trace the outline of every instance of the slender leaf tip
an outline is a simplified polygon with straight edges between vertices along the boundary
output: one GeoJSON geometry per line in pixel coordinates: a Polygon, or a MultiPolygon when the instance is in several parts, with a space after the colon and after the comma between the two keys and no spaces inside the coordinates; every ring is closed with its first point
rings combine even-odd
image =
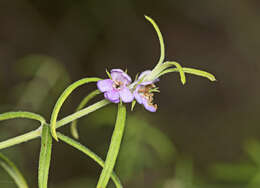
{"type": "Polygon", "coordinates": [[[154,20],[150,17],[146,15],[144,15],[145,19],[149,21],[151,23],[155,30],[157,34],[160,44],[160,49],[161,53],[159,61],[157,65],[158,65],[162,64],[165,57],[165,47],[163,37],[161,32],[158,26],[154,20]]]}
{"type": "Polygon", "coordinates": [[[133,111],[136,104],[136,100],[133,100],[131,106],[131,111],[133,111]]]}
{"type": "Polygon", "coordinates": [[[106,69],[106,73],[109,78],[112,79],[110,72],[106,69]]]}
{"type": "Polygon", "coordinates": [[[58,138],[56,131],[56,123],[52,123],[54,124],[51,124],[51,133],[54,139],[58,142],[59,141],[58,138]]]}

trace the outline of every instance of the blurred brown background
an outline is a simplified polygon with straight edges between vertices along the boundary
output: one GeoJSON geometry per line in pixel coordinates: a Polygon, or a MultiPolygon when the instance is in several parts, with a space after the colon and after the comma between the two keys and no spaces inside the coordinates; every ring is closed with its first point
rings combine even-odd
{"type": "MultiPolygon", "coordinates": [[[[126,69],[133,79],[135,74],[154,67],[159,57],[159,43],[154,29],[144,18],[144,13],[156,20],[163,34],[166,45],[166,56],[168,60],[176,60],[184,66],[202,69],[213,73],[219,81],[212,83],[205,79],[190,75],[185,86],[181,85],[178,74],[171,74],[162,78],[159,85],[161,93],[156,95],[156,103],[160,104],[157,114],[149,113],[139,106],[127,116],[134,122],[146,122],[148,127],[154,128],[157,134],[169,141],[169,148],[174,147],[172,153],[163,152],[164,145],[152,147],[141,139],[143,130],[128,123],[127,127],[133,131],[124,140],[123,146],[125,149],[121,151],[122,160],[118,162],[117,169],[125,187],[163,187],[184,188],[181,184],[171,182],[175,180],[179,158],[187,160],[192,166],[193,179],[204,179],[199,182],[231,187],[220,181],[215,180],[208,171],[209,166],[217,162],[235,162],[248,159],[242,147],[245,141],[252,138],[259,139],[259,93],[258,81],[260,77],[259,57],[260,41],[260,5],[258,0],[219,0],[211,1],[201,0],[197,1],[183,0],[148,1],[113,0],[109,1],[93,0],[64,1],[38,0],[1,0],[0,5],[0,112],[22,109],[40,113],[48,119],[53,107],[61,92],[72,82],[84,77],[96,76],[106,78],[105,69],[119,68],[126,69]],[[174,150],[178,151],[178,158],[174,150]],[[124,151],[129,153],[124,156],[124,151]]],[[[61,143],[55,143],[53,150],[50,183],[50,187],[93,187],[101,170],[95,163],[77,151],[61,143]]],[[[111,105],[103,112],[94,113],[80,121],[81,142],[88,146],[104,158],[113,128],[115,117],[115,106],[111,105]],[[96,124],[96,118],[105,120],[96,124]]],[[[36,187],[39,144],[37,140],[4,150],[25,174],[31,186],[36,187]]],[[[38,127],[34,122],[24,120],[1,122],[1,141],[38,127]]],[[[60,118],[72,113],[83,97],[96,87],[92,85],[77,90],[64,105],[60,118]]],[[[9,188],[16,187],[4,171],[0,170],[0,187],[9,188]]],[[[67,126],[62,130],[69,134],[67,126]]],[[[191,183],[197,180],[183,180],[191,183]]],[[[154,138],[152,133],[147,139],[154,138]]]]}

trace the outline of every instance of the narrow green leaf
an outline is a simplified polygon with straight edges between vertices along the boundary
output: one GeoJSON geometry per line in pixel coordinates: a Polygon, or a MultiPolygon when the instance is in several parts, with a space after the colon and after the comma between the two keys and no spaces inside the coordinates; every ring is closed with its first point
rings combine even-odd
{"type": "Polygon", "coordinates": [[[112,79],[110,72],[106,69],[106,73],[109,78],[112,79]]]}
{"type": "Polygon", "coordinates": [[[136,100],[133,100],[131,104],[131,111],[133,111],[136,104],[136,100]]]}
{"type": "Polygon", "coordinates": [[[165,47],[163,39],[162,33],[161,33],[159,28],[155,21],[151,18],[145,15],[145,18],[151,23],[155,30],[157,34],[160,44],[160,49],[161,53],[159,61],[157,65],[155,66],[158,66],[163,63],[165,56],[165,47]]]}
{"type": "Polygon", "coordinates": [[[52,138],[49,125],[45,124],[44,126],[43,124],[41,139],[41,146],[39,162],[38,177],[38,182],[39,188],[47,188],[48,182],[48,178],[50,163],[51,158],[52,142],[52,138]]]}
{"type": "Polygon", "coordinates": [[[186,68],[184,67],[183,69],[185,73],[193,74],[199,76],[207,78],[211,81],[216,81],[216,79],[214,75],[205,71],[200,70],[192,68],[186,68]]]}
{"type": "Polygon", "coordinates": [[[79,80],[75,82],[68,87],[66,89],[61,95],[55,105],[51,116],[50,127],[51,125],[51,133],[54,138],[58,141],[58,139],[56,133],[56,123],[59,112],[63,104],[69,95],[77,88],[82,85],[92,82],[96,82],[102,79],[98,78],[85,78],[80,80],[79,80]]]}
{"type": "Polygon", "coordinates": [[[182,67],[179,63],[175,62],[165,62],[165,64],[168,64],[176,66],[176,67],[180,74],[182,84],[184,85],[186,83],[186,79],[184,71],[182,67]]]}
{"type": "Polygon", "coordinates": [[[162,75],[174,72],[178,72],[178,69],[176,68],[171,68],[167,69],[159,73],[157,77],[161,77],[162,75]]]}
{"type": "Polygon", "coordinates": [[[40,115],[30,112],[20,111],[16,111],[18,112],[8,112],[0,114],[0,121],[12,119],[18,118],[22,118],[36,120],[40,122],[41,124],[45,123],[45,119],[40,115]]]}
{"type": "MultiPolygon", "coordinates": [[[[196,69],[183,67],[182,70],[183,68],[184,73],[194,74],[195,75],[207,78],[211,81],[216,81],[216,79],[214,75],[205,71],[200,70],[196,69]]],[[[178,72],[178,69],[176,68],[173,68],[165,70],[158,75],[159,78],[162,75],[173,72],[178,72]]]]}
{"type": "MultiPolygon", "coordinates": [[[[76,112],[82,109],[86,106],[88,102],[102,92],[98,91],[100,90],[96,90],[92,92],[83,99],[79,105],[76,110],[76,112]]],[[[71,125],[70,129],[71,131],[72,136],[76,139],[79,139],[79,136],[77,128],[77,120],[76,120],[72,122],[71,125]]]]}
{"type": "MultiPolygon", "coordinates": [[[[76,141],[71,138],[68,137],[58,132],[57,131],[58,138],[64,142],[70,145],[75,148],[84,153],[96,162],[102,167],[104,167],[104,161],[97,155],[92,151],[83,145],[76,141]]],[[[111,175],[111,177],[115,184],[117,188],[121,188],[123,187],[119,179],[114,172],[111,175]]]]}
{"type": "Polygon", "coordinates": [[[7,171],[8,174],[12,177],[15,182],[17,186],[17,187],[22,188],[28,188],[28,185],[25,179],[21,173],[17,168],[12,161],[11,161],[6,157],[2,154],[0,152],[0,166],[7,171]]]}
{"type": "Polygon", "coordinates": [[[109,179],[114,168],[119,151],[123,135],[125,126],[126,114],[126,109],[124,105],[122,104],[118,104],[118,109],[117,118],[111,141],[107,155],[104,167],[99,178],[98,185],[97,183],[97,188],[106,188],[107,185],[109,181],[109,179]]]}
{"type": "MultiPolygon", "coordinates": [[[[90,106],[85,108],[66,117],[58,121],[56,125],[57,125],[57,128],[64,126],[68,124],[77,119],[87,115],[105,106],[111,103],[109,100],[104,99],[90,106]]],[[[4,141],[0,142],[0,150],[6,148],[28,141],[35,139],[41,136],[41,132],[42,127],[24,134],[4,141]]]]}

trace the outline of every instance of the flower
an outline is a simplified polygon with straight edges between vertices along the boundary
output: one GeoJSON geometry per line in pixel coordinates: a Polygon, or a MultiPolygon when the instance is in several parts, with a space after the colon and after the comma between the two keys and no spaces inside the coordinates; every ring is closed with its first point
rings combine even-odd
{"type": "Polygon", "coordinates": [[[160,47],[161,54],[158,62],[155,67],[151,70],[147,70],[141,73],[139,77],[132,83],[132,81],[130,77],[127,73],[120,69],[112,69],[111,74],[107,73],[110,79],[101,80],[97,82],[97,86],[100,91],[104,93],[104,97],[114,103],[118,103],[121,101],[125,103],[129,103],[132,102],[132,111],[137,101],[145,107],[145,109],[151,112],[156,112],[157,108],[157,104],[153,104],[153,100],[154,92],[159,92],[158,88],[156,87],[155,82],[159,81],[159,77],[169,73],[179,72],[182,84],[184,85],[186,82],[186,78],[185,74],[191,74],[207,78],[211,81],[216,81],[215,76],[205,71],[200,70],[192,68],[182,67],[178,62],[172,61],[165,61],[165,47],[163,37],[158,26],[152,18],[145,16],[146,19],[151,23],[155,30],[159,39],[160,47]]]}
{"type": "Polygon", "coordinates": [[[101,80],[97,82],[97,86],[100,91],[103,92],[104,92],[104,97],[110,101],[114,103],[118,103],[120,102],[120,98],[124,103],[129,103],[133,101],[134,99],[134,97],[132,93],[128,87],[132,80],[130,76],[122,70],[120,69],[112,69],[109,76],[110,76],[110,79],[101,80]]]}
{"type": "MultiPolygon", "coordinates": [[[[165,61],[165,47],[163,37],[158,26],[155,22],[154,20],[147,16],[144,17],[151,23],[155,30],[157,34],[160,44],[161,55],[157,64],[152,70],[147,70],[141,73],[141,74],[135,82],[130,85],[130,87],[134,90],[133,92],[135,99],[138,103],[144,105],[145,109],[151,112],[156,112],[157,108],[157,104],[153,104],[153,100],[154,92],[159,92],[158,88],[156,87],[154,83],[158,81],[159,81],[159,77],[166,74],[174,72],[179,72],[180,74],[181,81],[183,85],[186,83],[186,79],[185,74],[186,73],[192,74],[200,76],[205,77],[212,81],[216,81],[214,75],[204,71],[196,69],[183,67],[178,63],[174,61],[165,61]]],[[[135,105],[135,101],[133,101],[132,105],[132,109],[133,109],[135,105]]]]}
{"type": "Polygon", "coordinates": [[[147,70],[143,72],[142,72],[138,78],[138,80],[134,82],[135,84],[135,89],[133,93],[135,98],[138,103],[143,105],[145,108],[147,110],[151,112],[156,112],[158,106],[156,105],[158,104],[153,104],[153,99],[154,93],[152,92],[156,92],[160,91],[156,87],[154,83],[160,80],[158,79],[157,79],[150,81],[146,81],[142,82],[142,81],[146,76],[152,72],[151,70],[147,70]]]}

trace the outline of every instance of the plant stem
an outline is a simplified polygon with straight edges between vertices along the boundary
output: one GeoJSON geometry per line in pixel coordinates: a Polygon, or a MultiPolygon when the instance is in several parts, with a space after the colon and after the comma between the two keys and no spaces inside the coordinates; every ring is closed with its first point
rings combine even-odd
{"type": "MultiPolygon", "coordinates": [[[[58,128],[70,123],[71,122],[86,115],[99,109],[109,104],[110,104],[110,102],[104,99],[92,105],[70,115],[57,122],[57,127],[55,128],[58,128]]],[[[0,142],[0,150],[6,148],[16,145],[21,143],[26,142],[41,136],[42,127],[24,134],[7,140],[2,142],[0,142]]]]}
{"type": "Polygon", "coordinates": [[[102,100],[88,107],[83,109],[68,116],[60,120],[56,123],[56,128],[59,128],[71,122],[84,116],[101,108],[111,103],[111,102],[105,99],[102,100]]]}
{"type": "Polygon", "coordinates": [[[26,142],[30,140],[34,139],[40,136],[41,134],[41,127],[35,130],[19,136],[9,139],[0,143],[0,150],[6,148],[16,145],[21,143],[26,142]]]}

